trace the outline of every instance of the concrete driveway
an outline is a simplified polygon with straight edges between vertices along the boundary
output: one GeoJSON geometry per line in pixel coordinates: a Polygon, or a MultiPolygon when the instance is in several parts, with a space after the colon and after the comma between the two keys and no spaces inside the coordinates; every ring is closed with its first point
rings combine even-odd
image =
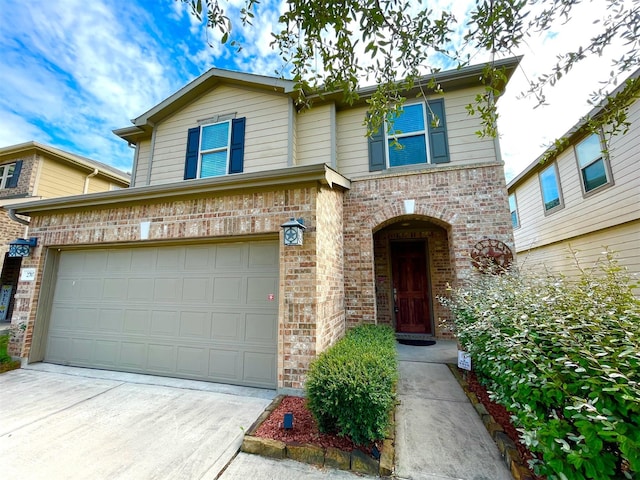
{"type": "Polygon", "coordinates": [[[238,450],[245,430],[253,423],[275,395],[273,391],[173,379],[40,364],[10,372],[0,375],[0,473],[1,478],[45,479],[214,479],[238,450]]]}

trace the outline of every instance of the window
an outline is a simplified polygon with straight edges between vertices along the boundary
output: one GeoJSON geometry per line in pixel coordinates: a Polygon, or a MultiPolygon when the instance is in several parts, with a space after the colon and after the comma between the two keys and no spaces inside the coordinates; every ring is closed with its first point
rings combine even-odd
{"type": "Polygon", "coordinates": [[[509,195],[509,206],[511,215],[512,225],[514,229],[520,227],[517,209],[517,203],[515,193],[509,195]]]}
{"type": "Polygon", "coordinates": [[[398,115],[391,118],[387,125],[392,129],[392,133],[387,133],[385,128],[381,128],[369,138],[369,161],[370,171],[374,171],[401,166],[432,163],[433,164],[449,162],[449,154],[444,105],[444,99],[437,99],[422,103],[406,104],[398,115]]]}
{"type": "Polygon", "coordinates": [[[0,189],[13,188],[17,187],[18,181],[19,176],[22,165],[22,160],[12,163],[8,164],[0,165],[0,189]]]}
{"type": "Polygon", "coordinates": [[[557,167],[555,163],[544,169],[539,175],[543,201],[545,212],[550,212],[554,210],[562,208],[562,201],[560,193],[560,188],[558,178],[557,167]]]}
{"type": "Polygon", "coordinates": [[[228,174],[241,173],[243,169],[245,118],[241,118],[203,125],[188,130],[187,149],[185,163],[185,179],[203,178],[221,176],[228,174]]]}
{"type": "Polygon", "coordinates": [[[600,134],[593,134],[580,142],[575,146],[575,150],[582,181],[582,185],[584,193],[590,192],[604,185],[610,183],[610,176],[608,170],[608,160],[604,154],[600,134]]]}

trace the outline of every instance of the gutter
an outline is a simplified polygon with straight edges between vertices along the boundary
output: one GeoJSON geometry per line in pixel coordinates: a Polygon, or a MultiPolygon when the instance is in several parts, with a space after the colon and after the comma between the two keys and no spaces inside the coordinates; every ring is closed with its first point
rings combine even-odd
{"type": "Polygon", "coordinates": [[[89,174],[85,177],[83,190],[83,194],[87,194],[88,192],[89,182],[90,178],[95,177],[99,172],[98,168],[94,168],[93,172],[89,174]]]}
{"type": "Polygon", "coordinates": [[[30,225],[30,221],[16,216],[16,213],[14,208],[9,208],[8,210],[7,208],[9,218],[14,221],[21,224],[28,226],[30,225]]]}

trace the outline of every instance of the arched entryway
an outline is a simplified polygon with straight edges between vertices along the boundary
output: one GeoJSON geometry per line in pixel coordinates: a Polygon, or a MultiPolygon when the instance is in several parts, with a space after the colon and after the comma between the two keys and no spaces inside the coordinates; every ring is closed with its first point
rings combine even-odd
{"type": "Polygon", "coordinates": [[[446,314],[437,298],[447,294],[447,286],[454,282],[455,277],[450,248],[448,226],[442,222],[425,216],[407,215],[391,219],[378,226],[374,234],[374,257],[377,323],[392,325],[400,337],[435,336],[449,336],[441,330],[440,321],[446,314]]]}

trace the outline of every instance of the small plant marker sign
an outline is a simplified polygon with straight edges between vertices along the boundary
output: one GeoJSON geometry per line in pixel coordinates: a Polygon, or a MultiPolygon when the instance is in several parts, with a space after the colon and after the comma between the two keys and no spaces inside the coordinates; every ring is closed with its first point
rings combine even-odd
{"type": "Polygon", "coordinates": [[[471,358],[470,354],[464,351],[459,350],[458,353],[458,367],[465,370],[470,371],[472,370],[471,363],[471,358]]]}

